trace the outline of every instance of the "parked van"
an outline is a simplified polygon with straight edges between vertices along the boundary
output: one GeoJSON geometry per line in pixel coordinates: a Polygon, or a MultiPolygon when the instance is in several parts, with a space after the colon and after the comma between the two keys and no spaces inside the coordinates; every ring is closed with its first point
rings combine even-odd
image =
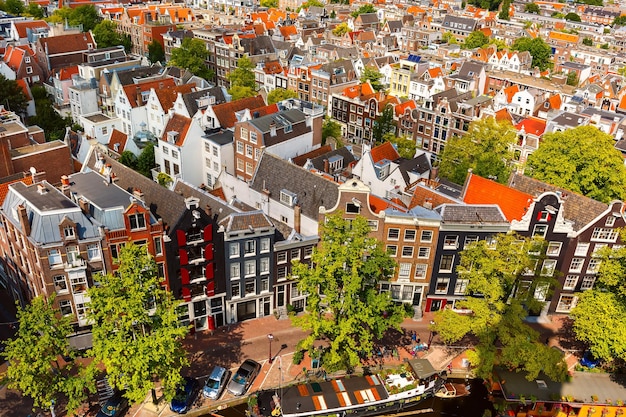
{"type": "Polygon", "coordinates": [[[230,377],[230,371],[220,366],[213,367],[213,369],[204,386],[203,390],[203,394],[207,397],[214,400],[218,399],[222,393],[230,377]]]}

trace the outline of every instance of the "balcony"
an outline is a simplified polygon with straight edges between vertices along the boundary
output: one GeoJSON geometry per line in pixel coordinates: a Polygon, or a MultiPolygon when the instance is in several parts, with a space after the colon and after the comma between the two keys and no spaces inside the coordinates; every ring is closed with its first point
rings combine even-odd
{"type": "Polygon", "coordinates": [[[85,269],[86,267],[86,261],[81,258],[77,258],[73,260],[67,260],[69,261],[65,263],[64,268],[67,271],[69,271],[77,269],[85,269]]]}

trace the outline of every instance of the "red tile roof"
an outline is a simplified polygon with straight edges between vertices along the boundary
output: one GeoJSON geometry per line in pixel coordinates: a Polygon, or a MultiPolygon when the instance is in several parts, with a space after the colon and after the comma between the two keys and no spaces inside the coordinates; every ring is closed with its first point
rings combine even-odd
{"type": "Polygon", "coordinates": [[[220,128],[232,128],[237,121],[235,114],[235,112],[248,109],[252,112],[258,108],[265,107],[265,103],[262,96],[260,95],[255,97],[245,98],[238,100],[212,106],[212,110],[215,114],[220,124],[220,128]]]}
{"type": "Polygon", "coordinates": [[[191,123],[191,119],[181,115],[175,113],[172,117],[168,122],[164,130],[161,140],[168,142],[168,132],[178,132],[178,136],[176,140],[175,145],[182,146],[187,135],[187,132],[189,128],[191,123]]]}
{"type": "Polygon", "coordinates": [[[400,156],[397,151],[390,142],[386,142],[382,144],[371,149],[370,154],[372,159],[374,163],[378,163],[380,161],[386,159],[390,161],[396,161],[400,156]]]}
{"type": "Polygon", "coordinates": [[[511,103],[512,100],[515,94],[519,92],[519,85],[515,84],[504,89],[504,94],[506,98],[507,103],[511,103]]]}
{"type": "Polygon", "coordinates": [[[72,77],[72,75],[78,74],[79,70],[77,65],[67,67],[60,69],[58,75],[58,79],[63,80],[70,80],[72,77]]]}
{"type": "Polygon", "coordinates": [[[20,38],[27,38],[27,29],[49,29],[49,25],[43,20],[35,20],[31,21],[19,21],[13,22],[20,38]]]}
{"type": "Polygon", "coordinates": [[[89,43],[93,49],[95,47],[95,43],[90,32],[85,32],[85,33],[62,35],[38,39],[43,49],[47,51],[48,55],[52,55],[70,52],[87,51],[89,48],[89,43]]]}
{"type": "Polygon", "coordinates": [[[124,151],[126,142],[128,137],[126,134],[114,128],[109,139],[108,148],[115,152],[120,153],[124,151]],[[116,144],[119,144],[118,149],[116,149],[116,144]]]}
{"type": "Polygon", "coordinates": [[[179,93],[183,94],[187,94],[191,92],[195,89],[195,84],[184,84],[186,85],[167,87],[155,89],[155,92],[163,110],[166,111],[170,110],[173,106],[173,104],[177,98],[179,93]]]}
{"type": "Polygon", "coordinates": [[[306,163],[308,159],[312,159],[325,154],[332,151],[332,147],[329,145],[325,145],[321,147],[304,154],[297,156],[293,157],[292,160],[293,163],[301,167],[306,163]]]}
{"type": "Polygon", "coordinates": [[[24,94],[29,101],[30,99],[31,101],[32,97],[30,93],[30,89],[27,82],[23,79],[16,80],[16,82],[20,87],[21,87],[24,94]]]}
{"type": "Polygon", "coordinates": [[[396,116],[400,116],[404,114],[407,108],[408,109],[416,109],[417,106],[415,102],[416,101],[410,100],[404,103],[400,104],[397,104],[394,108],[396,116]]]}
{"type": "Polygon", "coordinates": [[[546,128],[546,120],[534,117],[529,117],[523,120],[515,126],[519,130],[524,129],[528,133],[537,136],[542,136],[546,128]]]}
{"type": "Polygon", "coordinates": [[[497,204],[500,208],[508,221],[516,220],[520,220],[526,212],[533,200],[533,196],[488,179],[470,173],[463,192],[463,201],[468,204],[497,204]]]}
{"type": "Polygon", "coordinates": [[[390,201],[381,198],[370,194],[369,197],[369,204],[371,211],[377,214],[380,212],[385,210],[389,208],[393,208],[401,211],[406,212],[406,209],[402,203],[402,205],[394,204],[390,201]]]}
{"type": "Polygon", "coordinates": [[[13,183],[19,182],[23,182],[26,185],[31,185],[33,184],[32,177],[31,175],[25,175],[23,178],[19,179],[12,180],[5,183],[1,183],[0,186],[0,204],[3,204],[4,200],[6,197],[8,193],[9,185],[13,183]]]}
{"type": "Polygon", "coordinates": [[[274,60],[272,61],[266,61],[264,67],[264,72],[267,74],[276,74],[281,73],[283,69],[278,60],[274,60]]]}
{"type": "Polygon", "coordinates": [[[143,92],[150,91],[153,87],[156,91],[166,88],[171,88],[175,87],[175,80],[171,78],[167,78],[158,80],[135,84],[130,84],[123,87],[123,89],[128,100],[130,105],[134,108],[138,106],[137,98],[138,92],[143,92]]]}
{"type": "Polygon", "coordinates": [[[505,108],[498,110],[495,114],[495,118],[498,122],[506,120],[510,122],[512,122],[512,117],[507,108],[505,108]]]}

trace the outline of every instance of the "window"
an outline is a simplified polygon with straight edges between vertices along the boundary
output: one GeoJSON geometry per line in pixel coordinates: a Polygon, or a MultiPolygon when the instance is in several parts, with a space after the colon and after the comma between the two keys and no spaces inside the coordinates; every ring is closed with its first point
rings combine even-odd
{"type": "Polygon", "coordinates": [[[240,297],[240,281],[236,281],[232,283],[231,284],[231,298],[236,298],[240,297]]]}
{"type": "Polygon", "coordinates": [[[563,289],[566,290],[575,290],[576,285],[579,278],[577,275],[568,275],[565,279],[564,283],[563,284],[563,289]]]}
{"type": "Polygon", "coordinates": [[[430,254],[430,248],[428,247],[420,247],[418,251],[418,258],[422,259],[426,259],[429,258],[430,254]]]}
{"type": "Polygon", "coordinates": [[[280,191],[280,202],[284,204],[289,206],[293,206],[296,196],[295,194],[283,189],[283,190],[280,191]]]}
{"type": "Polygon", "coordinates": [[[402,278],[407,279],[410,277],[411,265],[410,263],[400,263],[399,268],[398,278],[402,278]]]}
{"type": "Polygon", "coordinates": [[[594,258],[590,260],[588,265],[587,268],[587,273],[594,274],[598,272],[601,261],[600,259],[594,258]]]}
{"type": "Polygon", "coordinates": [[[217,157],[218,155],[218,148],[216,146],[212,146],[212,151],[213,155],[217,157]]]}
{"type": "Polygon", "coordinates": [[[268,238],[262,238],[260,241],[260,253],[265,253],[269,252],[270,248],[270,239],[268,238]]]}
{"type": "Polygon", "coordinates": [[[467,286],[470,280],[466,279],[457,279],[455,285],[454,294],[459,295],[464,295],[466,292],[467,286]]]}
{"type": "Polygon", "coordinates": [[[435,290],[435,294],[447,294],[448,290],[449,282],[449,278],[438,278],[436,283],[435,290]]]}
{"type": "Polygon", "coordinates": [[[69,300],[63,300],[59,302],[59,307],[61,312],[63,316],[69,316],[73,315],[73,311],[71,303],[69,300]]]}
{"type": "Polygon", "coordinates": [[[605,225],[607,227],[613,227],[615,223],[615,217],[611,215],[606,218],[605,225]]]}
{"type": "Polygon", "coordinates": [[[407,229],[409,230],[405,230],[404,235],[404,240],[407,241],[415,241],[416,236],[416,232],[415,230],[411,230],[407,229]]]}
{"type": "Polygon", "coordinates": [[[277,279],[282,280],[280,279],[285,279],[287,275],[287,266],[277,267],[277,279]]]}
{"type": "Polygon", "coordinates": [[[269,258],[262,258],[260,261],[260,274],[268,274],[269,272],[269,258]]]}
{"type": "Polygon", "coordinates": [[[454,255],[443,255],[441,258],[439,270],[441,272],[452,272],[452,267],[454,259],[454,255]]]}
{"type": "Polygon", "coordinates": [[[156,256],[162,255],[163,254],[163,250],[161,237],[155,237],[153,241],[154,241],[154,252],[156,256]]]}
{"type": "Polygon", "coordinates": [[[70,282],[73,294],[79,293],[83,293],[83,292],[87,291],[87,283],[86,276],[82,275],[77,275],[79,276],[70,277],[70,282]]]}
{"type": "Polygon", "coordinates": [[[541,275],[546,276],[552,276],[554,273],[556,266],[557,260],[547,259],[548,260],[544,260],[541,271],[541,275]]]}
{"type": "Polygon", "coordinates": [[[548,229],[548,225],[536,224],[533,231],[533,236],[536,236],[545,237],[548,229]]]}
{"type": "Polygon", "coordinates": [[[545,222],[549,220],[550,218],[550,213],[546,211],[541,211],[539,215],[539,221],[545,222]]]}
{"type": "Polygon", "coordinates": [[[596,257],[600,256],[599,251],[607,246],[607,244],[595,244],[594,247],[592,254],[591,253],[592,257],[596,257]]]}
{"type": "Polygon", "coordinates": [[[276,256],[276,263],[283,264],[286,262],[287,262],[287,252],[279,252],[276,256]]]}
{"type": "Polygon", "coordinates": [[[70,226],[66,226],[65,228],[64,226],[64,235],[65,239],[74,239],[75,237],[75,231],[74,227],[70,226]]]}
{"type": "Polygon", "coordinates": [[[256,261],[254,260],[250,260],[245,262],[245,276],[247,277],[256,275],[256,261]]]}
{"type": "Polygon", "coordinates": [[[562,244],[561,242],[550,242],[547,247],[546,254],[549,256],[559,256],[561,250],[562,244]]]}
{"type": "Polygon", "coordinates": [[[240,277],[240,264],[238,263],[234,263],[230,265],[230,276],[231,280],[234,279],[239,279],[240,277]]]}
{"type": "Polygon", "coordinates": [[[395,245],[387,245],[386,249],[388,254],[393,257],[397,256],[397,246],[395,245]]]}
{"type": "Polygon", "coordinates": [[[172,158],[177,159],[178,159],[178,152],[176,150],[172,150],[172,153],[171,151],[172,158]]]}
{"type": "Polygon", "coordinates": [[[88,260],[93,260],[100,259],[101,257],[101,253],[100,248],[98,244],[90,244],[87,246],[87,250],[88,260]]]}
{"type": "Polygon", "coordinates": [[[254,144],[258,143],[257,142],[257,133],[252,131],[250,131],[250,142],[254,144]]]}
{"type": "Polygon", "coordinates": [[[255,282],[253,281],[246,281],[245,284],[245,295],[252,295],[256,293],[255,286],[255,282]]]}
{"type": "Polygon", "coordinates": [[[239,257],[240,255],[240,247],[239,243],[232,243],[229,245],[230,257],[231,258],[239,257]]]}
{"type": "Polygon", "coordinates": [[[534,294],[534,298],[539,301],[545,301],[548,294],[549,288],[549,284],[545,283],[538,283],[535,288],[534,294]]]}
{"type": "Polygon", "coordinates": [[[69,246],[66,248],[67,262],[67,263],[71,265],[81,263],[79,262],[80,256],[80,252],[78,246],[69,246]]]}
{"type": "Polygon", "coordinates": [[[143,213],[135,213],[137,214],[133,214],[129,215],[129,219],[130,225],[131,230],[144,229],[146,228],[145,217],[143,213]]]}
{"type": "Polygon", "coordinates": [[[253,149],[251,145],[246,145],[246,156],[251,158],[253,155],[253,149]]]}
{"type": "Polygon", "coordinates": [[[413,257],[413,253],[414,249],[412,246],[403,246],[402,249],[402,257],[413,257]]]}
{"type": "Polygon", "coordinates": [[[241,139],[246,140],[248,139],[248,132],[247,128],[241,127],[240,131],[240,135],[241,139]]]}
{"type": "Polygon", "coordinates": [[[446,235],[444,239],[444,242],[443,249],[457,249],[458,247],[458,236],[454,235],[446,235]]]}
{"type": "Polygon", "coordinates": [[[615,242],[618,236],[618,232],[616,229],[600,228],[595,228],[592,234],[591,240],[595,240],[610,241],[615,242]]]}
{"type": "Polygon", "coordinates": [[[61,265],[62,263],[62,259],[60,251],[57,249],[50,249],[48,253],[48,260],[51,267],[61,265]]]}
{"type": "Polygon", "coordinates": [[[419,279],[423,279],[427,277],[426,276],[428,265],[426,264],[416,264],[415,267],[415,278],[419,279]]]}
{"type": "Polygon", "coordinates": [[[55,290],[58,294],[62,294],[70,292],[68,290],[66,277],[63,275],[53,276],[53,281],[55,290]]]}
{"type": "Polygon", "coordinates": [[[420,241],[423,242],[432,242],[433,234],[433,232],[429,230],[425,230],[421,232],[421,236],[420,241]]]}
{"type": "Polygon", "coordinates": [[[268,292],[269,290],[269,278],[265,278],[260,281],[260,291],[263,292],[268,292]]]}
{"type": "Polygon", "coordinates": [[[259,160],[261,154],[261,150],[259,148],[255,148],[254,153],[254,160],[259,160]]]}
{"type": "Polygon", "coordinates": [[[252,240],[247,240],[245,243],[245,254],[246,256],[250,255],[254,255],[256,252],[256,241],[252,240]]]}
{"type": "Polygon", "coordinates": [[[464,245],[464,249],[468,247],[470,244],[478,242],[479,238],[478,236],[474,235],[470,235],[465,238],[464,245]]]}
{"type": "Polygon", "coordinates": [[[575,256],[586,256],[588,252],[589,246],[590,248],[590,243],[578,243],[575,250],[575,256]]]}
{"type": "Polygon", "coordinates": [[[398,240],[399,238],[400,230],[396,228],[390,228],[388,231],[388,239],[391,240],[398,240]]]}
{"type": "Polygon", "coordinates": [[[596,278],[595,276],[586,276],[582,278],[581,286],[581,290],[588,290],[593,288],[596,278]]]}
{"type": "Polygon", "coordinates": [[[577,301],[577,297],[573,295],[563,294],[561,294],[559,301],[556,308],[556,311],[566,313],[571,311],[575,306],[577,301]]]}
{"type": "Polygon", "coordinates": [[[310,246],[303,249],[304,254],[304,258],[307,259],[311,258],[312,254],[313,248],[314,247],[310,246]]]}
{"type": "Polygon", "coordinates": [[[242,154],[244,153],[244,145],[241,141],[237,141],[236,146],[237,144],[237,153],[242,154]]]}
{"type": "Polygon", "coordinates": [[[299,260],[300,258],[300,249],[292,249],[290,254],[291,256],[291,260],[299,260]]]}
{"type": "Polygon", "coordinates": [[[584,258],[573,258],[570,264],[569,271],[570,272],[576,272],[580,273],[582,270],[582,266],[584,262],[584,258]]]}

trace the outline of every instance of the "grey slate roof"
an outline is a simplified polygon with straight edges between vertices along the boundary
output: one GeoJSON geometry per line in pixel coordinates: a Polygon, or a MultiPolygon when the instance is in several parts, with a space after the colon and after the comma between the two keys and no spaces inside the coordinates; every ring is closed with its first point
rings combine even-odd
{"type": "Polygon", "coordinates": [[[214,87],[207,90],[194,91],[183,95],[182,98],[189,115],[193,116],[197,112],[199,108],[198,104],[198,100],[208,96],[208,97],[212,96],[215,97],[214,105],[222,104],[226,101],[221,87],[214,87]]]}
{"type": "Polygon", "coordinates": [[[436,209],[440,214],[444,223],[478,224],[479,225],[508,225],[508,221],[498,205],[467,205],[443,204],[436,209]]]}
{"type": "Polygon", "coordinates": [[[266,215],[260,210],[256,211],[239,213],[233,213],[219,222],[220,226],[223,226],[226,233],[249,230],[251,228],[256,229],[261,229],[274,227],[272,222],[267,215],[266,215]]]}
{"type": "Polygon", "coordinates": [[[150,77],[163,73],[163,68],[158,66],[153,66],[149,67],[139,67],[133,68],[129,70],[119,71],[114,71],[121,85],[123,86],[133,84],[135,79],[139,79],[143,78],[150,77]]]}
{"type": "Polygon", "coordinates": [[[424,152],[422,154],[410,160],[402,158],[398,161],[398,166],[401,173],[404,179],[405,183],[409,183],[409,172],[414,172],[421,175],[429,171],[431,167],[429,159],[424,152]]]}
{"type": "Polygon", "coordinates": [[[343,148],[336,149],[314,158],[310,159],[311,162],[315,169],[319,171],[324,171],[324,160],[330,160],[335,156],[343,158],[343,162],[342,167],[344,169],[348,167],[352,162],[356,161],[356,159],[350,150],[346,147],[341,147],[343,148]]]}
{"type": "Polygon", "coordinates": [[[555,117],[551,120],[549,122],[555,123],[561,126],[567,126],[573,128],[583,124],[586,118],[578,114],[569,112],[564,112],[559,115],[555,117]]]}
{"type": "Polygon", "coordinates": [[[208,206],[211,207],[212,214],[216,219],[219,222],[233,213],[238,213],[242,211],[226,203],[213,195],[210,194],[190,185],[183,181],[177,179],[173,191],[184,198],[193,197],[199,199],[199,208],[204,209],[208,206]]]}
{"type": "Polygon", "coordinates": [[[275,49],[274,45],[270,36],[265,35],[261,35],[254,38],[246,38],[240,39],[240,43],[244,49],[244,51],[250,55],[260,55],[274,53],[275,49]]]}
{"type": "Polygon", "coordinates": [[[260,192],[268,190],[272,199],[279,200],[280,191],[284,189],[297,195],[302,214],[310,219],[318,219],[319,206],[332,207],[336,204],[339,196],[338,184],[289,162],[268,153],[263,152],[259,161],[257,169],[250,185],[253,190],[260,192]]]}
{"type": "Polygon", "coordinates": [[[573,229],[577,231],[586,226],[604,211],[608,209],[608,205],[565,189],[560,187],[554,186],[538,180],[515,173],[509,177],[508,186],[536,197],[545,192],[561,193],[561,197],[564,201],[564,218],[573,222],[573,229]]]}
{"type": "Polygon", "coordinates": [[[301,111],[297,109],[291,109],[289,110],[284,110],[277,113],[271,114],[253,119],[249,120],[251,124],[258,128],[261,132],[265,133],[270,132],[270,125],[276,124],[277,128],[280,128],[288,124],[295,124],[304,122],[307,116],[301,111]]]}
{"type": "Polygon", "coordinates": [[[76,232],[80,240],[100,237],[99,224],[91,221],[81,210],[77,205],[46,181],[41,181],[45,191],[41,194],[38,190],[38,183],[28,186],[21,182],[17,182],[10,185],[8,194],[4,201],[2,208],[8,218],[17,228],[21,229],[20,221],[14,214],[20,204],[25,206],[31,227],[30,239],[38,244],[43,245],[60,242],[61,238],[60,224],[65,217],[76,224],[76,232]]]}
{"type": "Polygon", "coordinates": [[[210,133],[202,138],[212,141],[220,145],[224,145],[233,142],[233,132],[230,130],[222,130],[214,133],[210,133]]]}

